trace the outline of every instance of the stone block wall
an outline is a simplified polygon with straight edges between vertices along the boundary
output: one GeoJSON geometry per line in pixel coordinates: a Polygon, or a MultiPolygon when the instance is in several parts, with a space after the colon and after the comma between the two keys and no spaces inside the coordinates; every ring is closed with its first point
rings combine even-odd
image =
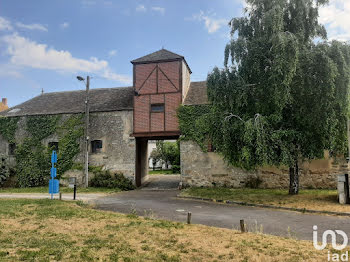
{"type": "MultiPolygon", "coordinates": [[[[135,165],[135,139],[129,135],[133,133],[133,113],[130,109],[123,111],[106,112],[92,113],[90,115],[90,120],[89,133],[90,141],[97,140],[102,140],[103,147],[100,153],[92,153],[90,144],[89,165],[92,166],[100,166],[113,172],[122,172],[125,176],[134,181],[135,165]]],[[[26,131],[26,117],[24,116],[19,119],[15,136],[16,144],[21,144],[28,135],[26,131]]],[[[0,135],[0,154],[8,157],[12,167],[15,167],[15,156],[9,156],[9,143],[0,135]]],[[[70,170],[64,174],[60,174],[64,177],[76,176],[78,180],[78,183],[82,183],[83,171],[79,170],[70,170]]],[[[74,162],[77,163],[83,163],[84,159],[84,142],[82,137],[80,143],[80,153],[75,157],[74,162]]],[[[58,142],[60,138],[59,138],[58,134],[53,134],[41,141],[43,145],[47,146],[49,142],[58,142]]],[[[62,123],[70,117],[70,114],[63,114],[59,122],[62,123]]],[[[91,179],[94,175],[90,174],[89,178],[91,179]]],[[[66,182],[62,181],[63,185],[66,182]]]]}
{"type": "Polygon", "coordinates": [[[112,172],[121,172],[126,176],[133,180],[134,180],[135,165],[135,138],[130,136],[133,131],[132,121],[133,113],[132,111],[118,111],[114,112],[92,113],[90,119],[90,126],[89,133],[90,141],[97,140],[102,140],[103,147],[100,153],[91,153],[91,144],[90,147],[89,164],[93,166],[102,166],[112,172]]]}
{"type": "MultiPolygon", "coordinates": [[[[289,171],[287,167],[264,167],[254,171],[247,171],[227,165],[223,159],[219,154],[212,152],[203,152],[195,142],[189,141],[181,141],[180,147],[181,159],[181,180],[185,186],[207,187],[220,186],[238,188],[246,187],[249,181],[257,179],[261,180],[260,188],[289,188],[289,171]]],[[[340,159],[334,160],[325,155],[325,159],[316,160],[300,163],[300,184],[302,188],[337,188],[337,175],[347,172],[347,165],[345,159],[340,159]]]]}

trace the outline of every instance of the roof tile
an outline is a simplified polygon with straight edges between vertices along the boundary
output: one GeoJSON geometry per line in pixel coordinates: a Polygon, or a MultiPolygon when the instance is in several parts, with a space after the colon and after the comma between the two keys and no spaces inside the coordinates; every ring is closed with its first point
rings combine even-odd
{"type": "MultiPolygon", "coordinates": [[[[81,113],[85,111],[85,90],[77,90],[79,91],[56,92],[43,94],[2,112],[0,112],[0,116],[14,116],[37,115],[62,114],[67,113],[81,113]]],[[[89,94],[90,112],[101,112],[127,110],[133,110],[133,96],[134,94],[133,87],[123,87],[121,88],[113,88],[91,89],[89,94]]]]}

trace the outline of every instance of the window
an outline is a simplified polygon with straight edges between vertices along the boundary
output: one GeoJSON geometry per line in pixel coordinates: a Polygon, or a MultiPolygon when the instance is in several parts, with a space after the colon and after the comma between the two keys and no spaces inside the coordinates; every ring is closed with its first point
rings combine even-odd
{"type": "Polygon", "coordinates": [[[215,152],[216,151],[216,147],[213,145],[211,141],[208,141],[207,153],[208,152],[215,152]]]}
{"type": "Polygon", "coordinates": [[[16,145],[15,143],[10,143],[9,146],[9,155],[15,155],[16,145]]]}
{"type": "Polygon", "coordinates": [[[95,141],[91,141],[91,149],[92,153],[100,153],[103,145],[102,142],[102,140],[93,140],[95,141]]]}
{"type": "Polygon", "coordinates": [[[49,149],[52,150],[58,151],[58,142],[49,142],[48,145],[49,149]]]}
{"type": "Polygon", "coordinates": [[[164,112],[164,104],[151,104],[151,112],[164,112]]]}

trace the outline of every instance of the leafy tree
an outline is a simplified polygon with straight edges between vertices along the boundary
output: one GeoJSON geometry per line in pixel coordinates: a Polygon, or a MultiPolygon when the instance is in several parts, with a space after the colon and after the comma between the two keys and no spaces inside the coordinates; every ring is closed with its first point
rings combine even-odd
{"type": "Polygon", "coordinates": [[[162,158],[161,154],[157,148],[153,149],[150,155],[151,160],[152,158],[153,170],[155,170],[155,167],[157,163],[158,162],[162,160],[162,158]]]}
{"type": "Polygon", "coordinates": [[[346,150],[346,121],[348,109],[349,69],[349,47],[345,44],[335,41],[331,43],[326,42],[326,29],[318,23],[318,7],[329,2],[325,0],[247,0],[248,7],[245,11],[246,15],[240,18],[235,18],[230,21],[231,31],[231,40],[227,45],[225,51],[225,67],[221,69],[216,68],[207,76],[208,96],[211,103],[211,117],[207,117],[210,128],[209,132],[217,151],[222,153],[226,160],[233,165],[247,169],[252,169],[264,165],[289,165],[290,181],[289,194],[297,194],[299,190],[299,173],[298,160],[307,159],[322,158],[325,148],[335,153],[346,150]],[[320,38],[317,44],[315,38],[320,38]]]}
{"type": "Polygon", "coordinates": [[[180,156],[179,143],[177,142],[171,142],[157,141],[156,144],[156,150],[158,151],[160,158],[165,165],[166,165],[166,169],[168,169],[168,164],[175,165],[180,165],[180,156]]]}

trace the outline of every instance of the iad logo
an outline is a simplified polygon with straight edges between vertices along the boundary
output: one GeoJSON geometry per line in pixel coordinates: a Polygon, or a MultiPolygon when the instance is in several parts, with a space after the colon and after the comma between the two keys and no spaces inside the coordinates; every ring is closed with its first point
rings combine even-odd
{"type": "MultiPolygon", "coordinates": [[[[320,246],[317,241],[318,237],[318,233],[317,230],[318,228],[315,224],[313,227],[313,244],[316,250],[323,250],[327,245],[327,237],[330,236],[333,249],[338,250],[342,250],[347,246],[348,242],[348,237],[344,231],[340,230],[328,230],[324,231],[323,235],[322,236],[322,243],[320,246]],[[336,234],[340,235],[343,239],[343,243],[341,245],[337,245],[337,238],[336,234]]],[[[346,253],[340,254],[336,253],[332,254],[328,250],[328,261],[349,261],[348,258],[348,251],[344,252],[346,253]]]]}

